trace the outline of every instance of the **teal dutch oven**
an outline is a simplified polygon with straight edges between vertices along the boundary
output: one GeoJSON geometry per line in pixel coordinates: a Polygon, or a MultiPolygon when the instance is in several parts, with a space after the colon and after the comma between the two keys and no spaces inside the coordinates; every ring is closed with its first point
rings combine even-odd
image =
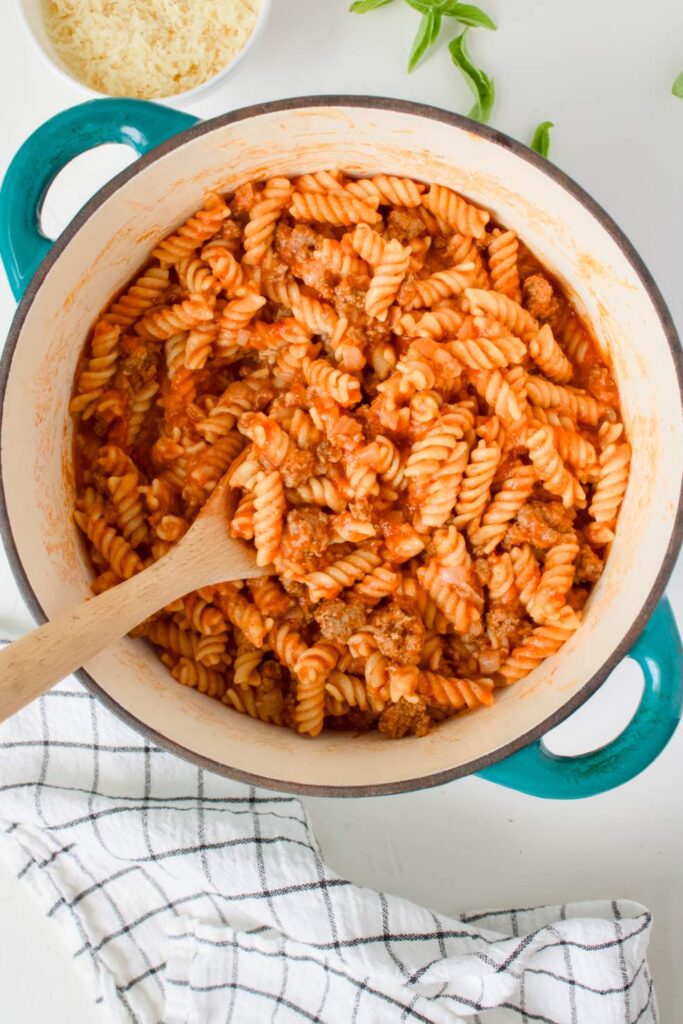
{"type": "Polygon", "coordinates": [[[518,234],[565,285],[610,350],[634,455],[630,481],[606,570],[591,597],[582,626],[564,648],[516,685],[500,692],[494,709],[449,718],[428,737],[391,742],[376,734],[357,736],[326,732],[313,740],[254,721],[175,683],[143,641],[127,637],[87,664],[77,675],[108,707],[153,741],[210,770],[273,789],[322,795],[362,796],[400,792],[436,785],[471,773],[530,794],[554,798],[585,797],[624,783],[648,766],[671,738],[681,713],[683,659],[680,640],[664,590],[680,545],[683,456],[680,343],[662,298],[636,251],[606,213],[571,179],[515,141],[494,130],[432,107],[368,97],[314,97],[263,104],[200,123],[176,110],[129,100],[95,100],[61,113],[39,128],[18,151],[6,174],[0,196],[0,252],[19,305],[2,355],[1,524],[4,542],[19,587],[36,619],[42,621],[86,597],[91,574],[72,521],[71,429],[67,409],[77,359],[92,319],[143,263],[154,242],[197,208],[208,190],[228,191],[246,179],[337,166],[362,174],[384,171],[448,184],[489,208],[518,234]],[[541,738],[585,701],[625,656],[636,660],[645,680],[639,706],[623,733],[600,749],[574,757],[552,755],[541,738]],[[54,245],[41,234],[38,215],[50,182],[74,156],[105,142],[126,143],[140,158],[92,197],[54,245]]]}

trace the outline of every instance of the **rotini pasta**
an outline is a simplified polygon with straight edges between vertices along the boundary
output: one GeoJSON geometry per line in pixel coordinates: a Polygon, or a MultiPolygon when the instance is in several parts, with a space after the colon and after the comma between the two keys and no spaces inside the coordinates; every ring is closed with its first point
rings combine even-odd
{"type": "Polygon", "coordinates": [[[273,567],[274,576],[204,588],[169,604],[132,632],[151,642],[176,681],[255,719],[317,736],[323,728],[377,729],[386,736],[424,735],[435,721],[493,704],[496,687],[514,683],[556,652],[578,627],[590,588],[600,575],[626,489],[631,451],[620,419],[616,385],[588,328],[513,231],[495,224],[488,212],[445,186],[384,174],[355,179],[335,169],[241,184],[231,196],[209,195],[202,209],[158,243],[142,270],[97,319],[77,370],[70,410],[76,421],[77,521],[95,571],[94,592],[101,593],[161,558],[179,541],[223,475],[235,493],[229,534],[255,547],[258,565],[273,567]]]}

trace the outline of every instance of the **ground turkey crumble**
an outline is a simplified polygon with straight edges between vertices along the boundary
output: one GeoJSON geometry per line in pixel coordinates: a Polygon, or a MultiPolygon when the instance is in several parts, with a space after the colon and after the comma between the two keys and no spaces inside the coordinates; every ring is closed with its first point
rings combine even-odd
{"type": "Polygon", "coordinates": [[[397,607],[393,606],[380,609],[372,615],[371,622],[375,639],[380,652],[393,662],[400,665],[417,664],[421,656],[425,633],[425,628],[420,617],[409,614],[397,607]]]}
{"type": "Polygon", "coordinates": [[[561,537],[572,532],[575,509],[565,509],[560,502],[546,503],[531,501],[524,504],[518,513],[517,520],[507,529],[502,545],[507,549],[527,543],[538,549],[547,549],[558,543],[561,537]]]}
{"type": "Polygon", "coordinates": [[[340,600],[328,600],[318,606],[313,614],[315,619],[320,626],[323,637],[328,640],[346,642],[350,636],[362,628],[366,621],[366,615],[364,607],[360,605],[349,604],[340,600]]]}
{"type": "Polygon", "coordinates": [[[422,702],[409,702],[402,698],[399,702],[386,708],[381,714],[379,719],[378,728],[381,733],[391,738],[401,738],[406,735],[424,736],[429,732],[432,720],[422,702]]]}

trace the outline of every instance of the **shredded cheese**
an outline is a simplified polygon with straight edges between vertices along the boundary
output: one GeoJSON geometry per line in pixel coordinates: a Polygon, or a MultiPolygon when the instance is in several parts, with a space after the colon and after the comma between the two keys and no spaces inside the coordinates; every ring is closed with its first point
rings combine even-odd
{"type": "Polygon", "coordinates": [[[261,0],[43,0],[46,29],[59,56],[75,77],[92,88],[112,96],[155,98],[170,96],[195,88],[217,74],[231,62],[244,47],[257,22],[261,0]]]}

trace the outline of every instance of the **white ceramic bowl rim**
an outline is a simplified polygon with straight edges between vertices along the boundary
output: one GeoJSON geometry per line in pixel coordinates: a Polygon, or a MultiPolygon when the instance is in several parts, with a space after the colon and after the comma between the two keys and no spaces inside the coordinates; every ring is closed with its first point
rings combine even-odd
{"type": "MultiPolygon", "coordinates": [[[[498,130],[437,107],[402,100],[360,95],[322,95],[273,101],[242,108],[195,125],[173,136],[115,176],[86,203],[53,245],[33,277],[19,303],[0,360],[0,426],[12,360],[27,312],[50,269],[74,236],[97,209],[117,191],[119,187],[171,151],[193,139],[233,123],[264,114],[308,108],[358,107],[367,109],[395,111],[435,120],[478,135],[513,153],[551,178],[587,209],[618,246],[630,264],[654,307],[671,352],[683,404],[683,348],[663,296],[633,244],[610,216],[583,188],[557,167],[521,143],[498,130]]],[[[440,785],[490,766],[545,735],[583,704],[599,687],[631,649],[647,623],[666,587],[683,540],[683,476],[680,482],[676,514],[670,540],[656,578],[633,624],[595,673],[558,710],[509,743],[481,757],[449,769],[395,782],[350,787],[294,783],[258,775],[211,760],[165,737],[118,704],[83,668],[74,673],[84,686],[130,726],[160,746],[212,772],[253,785],[292,793],[325,796],[370,796],[397,793],[440,785]]],[[[48,619],[35,593],[19,555],[8,516],[3,478],[0,474],[0,531],[8,560],[23,599],[38,622],[48,619]]]]}
{"type": "MultiPolygon", "coordinates": [[[[189,89],[179,92],[151,98],[133,97],[144,101],[169,104],[177,103],[181,104],[194,99],[199,95],[210,90],[240,63],[255,44],[269,15],[271,0],[260,0],[260,5],[253,28],[242,47],[231,60],[210,77],[189,89]]],[[[42,57],[63,80],[82,89],[95,98],[124,98],[107,93],[95,88],[84,81],[69,69],[67,64],[49,50],[34,30],[24,2],[19,3],[20,14],[26,30],[42,57]]]]}

